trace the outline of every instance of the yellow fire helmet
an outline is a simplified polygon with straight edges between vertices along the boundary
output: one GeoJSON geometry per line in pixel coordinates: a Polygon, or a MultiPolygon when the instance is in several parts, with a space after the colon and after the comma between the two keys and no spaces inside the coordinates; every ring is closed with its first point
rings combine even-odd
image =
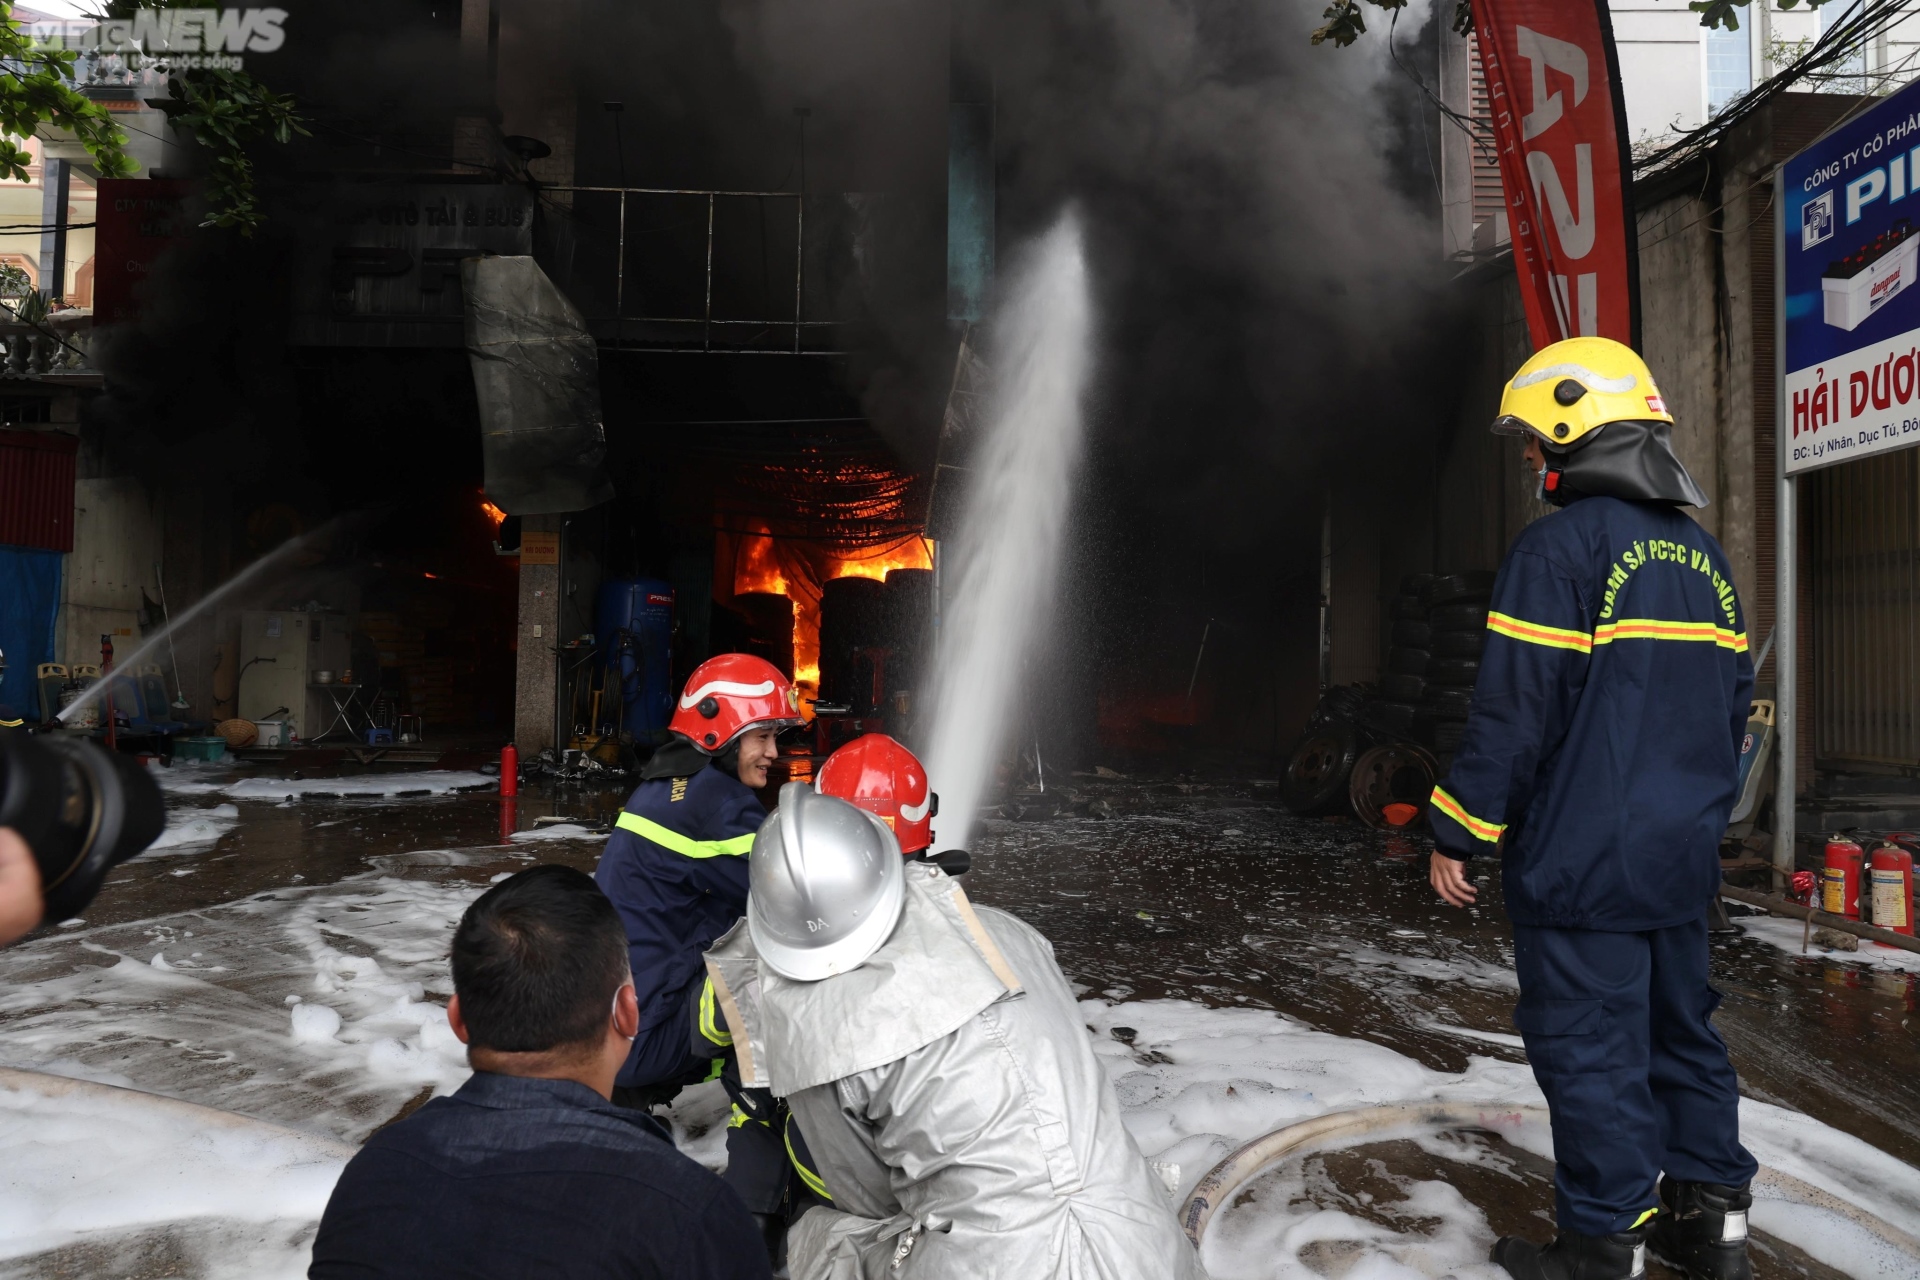
{"type": "Polygon", "coordinates": [[[1576,337],[1545,346],[1526,361],[1503,390],[1499,416],[1491,428],[1497,434],[1523,435],[1531,431],[1550,447],[1566,451],[1602,425],[1622,421],[1674,423],[1646,364],[1629,346],[1601,337],[1576,337]]]}

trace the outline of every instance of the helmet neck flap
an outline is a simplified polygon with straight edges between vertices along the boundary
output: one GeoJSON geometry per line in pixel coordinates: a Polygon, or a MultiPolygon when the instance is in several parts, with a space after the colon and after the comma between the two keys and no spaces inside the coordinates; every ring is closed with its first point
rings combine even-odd
{"type": "Polygon", "coordinates": [[[1557,508],[1586,496],[1609,496],[1631,500],[1662,502],[1704,508],[1710,501],[1671,449],[1671,423],[1659,421],[1613,421],[1591,431],[1572,449],[1563,451],[1542,443],[1547,464],[1542,497],[1557,508]]]}

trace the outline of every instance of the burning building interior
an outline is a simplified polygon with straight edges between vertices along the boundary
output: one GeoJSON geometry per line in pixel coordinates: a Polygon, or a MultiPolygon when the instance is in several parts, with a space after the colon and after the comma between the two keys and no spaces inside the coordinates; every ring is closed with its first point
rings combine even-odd
{"type": "MultiPolygon", "coordinates": [[[[1322,507],[1357,500],[1385,532],[1390,569],[1430,567],[1430,524],[1388,495],[1418,492],[1450,397],[1429,222],[1436,193],[1416,165],[1432,127],[1378,62],[1329,64],[1244,13],[1217,21],[1258,36],[1230,58],[1218,32],[1174,64],[1139,62],[1157,17],[1036,15],[984,3],[897,14],[840,5],[805,21],[778,4],[687,17],[579,3],[551,24],[519,7],[421,2],[370,15],[321,4],[289,10],[283,47],[248,59],[251,75],[301,104],[299,131],[251,146],[257,227],[205,227],[204,152],[145,106],[171,147],[135,179],[97,179],[49,143],[46,172],[100,200],[100,250],[75,238],[61,252],[138,284],[107,299],[114,321],[71,288],[53,312],[93,326],[84,367],[22,380],[21,392],[58,397],[79,441],[69,568],[11,641],[16,681],[46,663],[81,685],[109,634],[121,652],[287,539],[307,539],[291,570],[223,601],[172,637],[167,679],[183,722],[285,721],[292,741],[348,748],[496,745],[629,764],[661,739],[668,690],[705,655],[739,648],[768,657],[805,691],[818,750],[857,726],[924,732],[943,593],[939,515],[964,500],[963,437],[992,359],[995,262],[1075,201],[1096,263],[1101,351],[1080,483],[1051,497],[1073,527],[1018,694],[1024,755],[1070,770],[1137,759],[1284,755],[1315,697],[1322,507]],[[248,614],[329,614],[350,640],[291,684],[245,629],[248,614]],[[521,258],[538,278],[496,309],[461,264],[521,258]],[[518,355],[563,331],[575,341],[563,368],[518,355]],[[1286,123],[1305,99],[1328,104],[1312,129],[1286,123]]],[[[96,97],[165,81],[99,65],[96,97]]],[[[50,715],[63,695],[14,688],[13,700],[50,715]]]]}

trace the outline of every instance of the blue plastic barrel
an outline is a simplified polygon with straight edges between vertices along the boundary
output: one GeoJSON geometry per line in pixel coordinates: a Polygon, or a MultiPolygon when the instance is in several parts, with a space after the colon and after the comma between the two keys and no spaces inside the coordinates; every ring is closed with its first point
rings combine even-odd
{"type": "Polygon", "coordinates": [[[600,721],[631,734],[636,743],[656,745],[665,741],[675,693],[671,661],[674,593],[670,583],[654,579],[615,579],[602,582],[596,602],[596,636],[606,676],[604,686],[608,693],[601,706],[600,721]]]}

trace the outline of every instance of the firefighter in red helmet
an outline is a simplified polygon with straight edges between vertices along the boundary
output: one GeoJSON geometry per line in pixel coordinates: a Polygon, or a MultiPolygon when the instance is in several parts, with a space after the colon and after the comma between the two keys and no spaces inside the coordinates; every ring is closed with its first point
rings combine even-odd
{"type": "Polygon", "coordinates": [[[933,840],[932,819],[937,814],[938,798],[931,790],[925,768],[914,754],[896,740],[884,734],[867,734],[851,741],[833,753],[821,767],[815,779],[815,789],[822,794],[838,797],[874,814],[894,832],[902,853],[910,858],[929,849],[933,840]]]}
{"type": "Polygon", "coordinates": [[[669,725],[672,737],[642,766],[642,780],[620,814],[594,877],[624,919],[640,1016],[640,1032],[616,1083],[615,1101],[644,1109],[671,1100],[684,1085],[718,1076],[725,1080],[736,1109],[728,1137],[728,1180],[774,1241],[783,1233],[789,1174],[769,1095],[740,1089],[727,1033],[705,978],[702,953],[744,916],[748,887],[747,854],[766,812],[755,792],[766,785],[779,731],[802,724],[795,687],[776,667],[759,657],[737,653],[718,656],[697,667],[688,680],[669,725]]]}
{"type": "Polygon", "coordinates": [[[965,874],[970,869],[970,857],[964,850],[954,849],[932,854],[932,819],[938,815],[939,796],[931,790],[926,769],[913,752],[886,734],[867,734],[844,745],[825,761],[815,779],[815,791],[845,800],[874,814],[893,831],[903,855],[910,861],[933,862],[952,877],[965,874]]]}

